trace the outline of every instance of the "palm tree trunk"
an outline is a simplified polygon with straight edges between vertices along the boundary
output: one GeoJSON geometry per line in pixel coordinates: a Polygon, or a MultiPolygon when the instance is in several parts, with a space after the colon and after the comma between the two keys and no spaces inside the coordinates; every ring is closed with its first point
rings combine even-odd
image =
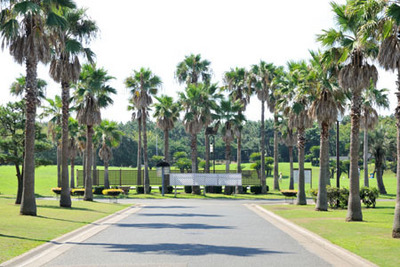
{"type": "Polygon", "coordinates": [[[274,190],[280,190],[279,185],[279,163],[278,144],[278,129],[277,131],[278,123],[278,116],[276,112],[275,111],[274,118],[274,190]]]}
{"type": "Polygon", "coordinates": [[[265,109],[265,101],[262,100],[261,103],[261,145],[260,143],[261,151],[261,164],[260,175],[262,190],[262,194],[266,194],[267,193],[266,186],[265,167],[265,121],[264,117],[265,109]]]}
{"type": "Polygon", "coordinates": [[[104,187],[105,189],[109,189],[110,188],[109,179],[109,174],[108,170],[109,164],[108,159],[105,159],[104,162],[104,187]]]}
{"type": "MultiPolygon", "coordinates": [[[[192,169],[192,173],[197,173],[197,134],[192,134],[191,137],[191,151],[192,169]]],[[[192,186],[192,194],[196,194],[200,195],[201,194],[200,187],[198,186],[192,186]]]]}
{"type": "Polygon", "coordinates": [[[148,168],[148,156],[147,145],[147,141],[146,118],[146,109],[144,108],[143,107],[142,112],[143,120],[142,118],[143,128],[143,146],[144,166],[144,193],[149,195],[150,191],[149,187],[150,185],[148,168]]]}
{"type": "Polygon", "coordinates": [[[241,130],[239,130],[237,140],[237,173],[241,173],[241,145],[242,141],[241,134],[241,130]]]}
{"type": "Polygon", "coordinates": [[[205,136],[205,173],[210,173],[210,139],[209,134],[206,133],[205,136]]]}
{"type": "Polygon", "coordinates": [[[378,189],[380,194],[382,194],[386,195],[387,193],[387,192],[384,185],[383,178],[383,158],[379,156],[375,159],[375,167],[377,174],[376,178],[377,182],[378,189]]]}
{"type": "Polygon", "coordinates": [[[315,210],[320,211],[328,211],[327,193],[326,182],[329,177],[329,126],[327,122],[322,122],[321,126],[320,145],[320,165],[319,182],[317,200],[316,206],[315,210]]]}
{"type": "Polygon", "coordinates": [[[25,153],[23,173],[23,192],[20,210],[20,215],[30,215],[35,216],[37,215],[37,211],[35,195],[35,157],[34,153],[35,133],[36,103],[37,105],[37,60],[32,56],[26,59],[26,97],[25,95],[26,105],[25,140],[25,153]]]}
{"type": "Polygon", "coordinates": [[[69,133],[68,129],[69,111],[69,102],[70,98],[69,89],[69,82],[62,81],[62,135],[61,158],[61,188],[60,203],[60,207],[71,207],[72,203],[71,202],[70,190],[69,186],[68,163],[68,158],[69,154],[68,147],[69,139],[68,135],[69,133]]]}
{"type": "Polygon", "coordinates": [[[92,142],[93,130],[93,126],[89,125],[87,125],[87,133],[86,144],[86,148],[85,153],[86,151],[85,167],[86,176],[85,183],[85,191],[83,200],[86,201],[93,201],[92,184],[92,173],[91,169],[92,159],[92,142]]]}
{"type": "Polygon", "coordinates": [[[138,168],[137,177],[137,185],[141,185],[143,184],[142,181],[141,169],[142,161],[142,121],[141,117],[139,118],[138,119],[138,145],[137,164],[137,170],[138,168]]]}
{"type": "Polygon", "coordinates": [[[365,111],[364,114],[364,135],[363,158],[364,176],[364,185],[365,187],[369,187],[368,162],[368,131],[367,126],[368,120],[367,122],[368,117],[365,111]]]}
{"type": "Polygon", "coordinates": [[[61,144],[60,146],[59,141],[57,141],[57,151],[56,149],[57,156],[56,154],[57,160],[57,187],[61,187],[62,186],[61,169],[61,153],[62,155],[61,148],[61,144]]]}
{"type": "Polygon", "coordinates": [[[395,112],[396,119],[397,133],[397,165],[396,178],[397,182],[396,201],[394,216],[394,219],[392,231],[392,237],[395,238],[400,238],[400,68],[396,71],[398,71],[397,76],[397,82],[398,90],[396,93],[398,103],[395,112]]]}
{"type": "MultiPolygon", "coordinates": [[[[169,130],[165,130],[164,133],[164,151],[165,161],[169,163],[170,163],[169,150],[169,130]]],[[[171,185],[170,184],[169,174],[166,174],[165,177],[165,185],[167,186],[171,185]]]]}
{"type": "Polygon", "coordinates": [[[83,150],[82,160],[83,174],[83,186],[87,185],[86,184],[86,153],[85,151],[87,150],[83,150]]]}
{"type": "Polygon", "coordinates": [[[16,174],[18,183],[17,195],[16,199],[15,204],[21,204],[22,197],[23,185],[23,180],[22,173],[21,173],[19,164],[16,163],[15,165],[17,176],[16,174]]]}
{"type": "Polygon", "coordinates": [[[231,149],[230,142],[226,142],[225,153],[225,164],[226,173],[229,173],[230,171],[230,163],[231,153],[231,149]]]}
{"type": "Polygon", "coordinates": [[[304,167],[304,158],[305,138],[305,129],[303,128],[298,128],[298,152],[299,170],[298,189],[297,200],[296,204],[299,205],[307,205],[305,190],[305,186],[304,167]]]}
{"type": "Polygon", "coordinates": [[[292,190],[294,189],[294,185],[293,168],[293,146],[290,146],[288,147],[289,151],[290,169],[290,174],[289,189],[292,190]]]}
{"type": "Polygon", "coordinates": [[[360,198],[359,191],[359,179],[358,164],[359,142],[360,117],[361,103],[361,93],[357,90],[353,90],[351,112],[351,125],[350,148],[350,171],[349,178],[350,176],[349,189],[349,200],[346,221],[362,221],[362,214],[360,198]]]}
{"type": "Polygon", "coordinates": [[[76,157],[71,157],[70,160],[71,169],[71,173],[70,188],[75,188],[75,178],[74,174],[75,168],[74,170],[75,166],[75,162],[74,164],[75,158],[76,157]]]}

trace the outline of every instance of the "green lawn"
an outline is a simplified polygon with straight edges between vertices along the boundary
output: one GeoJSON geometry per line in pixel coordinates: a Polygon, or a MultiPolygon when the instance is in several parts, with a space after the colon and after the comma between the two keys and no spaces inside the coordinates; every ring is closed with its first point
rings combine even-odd
{"type": "Polygon", "coordinates": [[[99,219],[129,206],[129,205],[101,203],[96,202],[76,201],[73,202],[73,208],[59,208],[59,201],[53,201],[37,200],[37,208],[38,216],[23,216],[19,215],[19,205],[14,205],[15,197],[0,196],[0,263],[19,255],[35,247],[99,219]]]}
{"type": "Polygon", "coordinates": [[[329,240],[333,243],[351,251],[356,254],[373,262],[380,266],[400,266],[400,259],[399,255],[400,249],[400,240],[391,238],[394,213],[394,202],[379,202],[376,209],[363,209],[364,222],[345,222],[346,210],[331,210],[327,212],[318,212],[314,211],[314,206],[278,205],[274,205],[262,206],[265,208],[329,240]]]}

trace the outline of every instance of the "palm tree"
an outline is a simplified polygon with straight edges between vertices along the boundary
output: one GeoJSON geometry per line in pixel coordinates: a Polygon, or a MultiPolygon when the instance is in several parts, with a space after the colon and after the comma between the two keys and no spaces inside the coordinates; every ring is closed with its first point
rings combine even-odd
{"type": "Polygon", "coordinates": [[[400,50],[399,52],[400,42],[398,38],[400,30],[400,9],[398,3],[391,3],[386,11],[387,20],[392,22],[392,29],[385,35],[380,47],[378,56],[378,60],[381,66],[386,70],[397,71],[397,92],[395,93],[397,97],[397,106],[395,111],[397,130],[397,168],[396,177],[397,183],[396,202],[392,235],[393,238],[400,238],[400,50]]]}
{"type": "Polygon", "coordinates": [[[78,84],[76,86],[76,101],[77,119],[80,125],[86,125],[87,131],[86,129],[85,170],[86,173],[85,178],[85,188],[84,201],[93,201],[91,168],[92,160],[92,146],[93,126],[99,124],[101,121],[101,114],[100,109],[106,107],[114,102],[109,95],[116,93],[116,90],[107,84],[113,77],[108,75],[106,70],[102,68],[98,68],[94,65],[83,65],[78,84]]]}
{"type": "Polygon", "coordinates": [[[281,88],[280,93],[287,96],[284,98],[280,98],[278,105],[279,109],[283,110],[283,114],[288,118],[288,124],[290,128],[297,128],[297,134],[298,162],[299,168],[298,191],[296,205],[305,205],[307,204],[305,192],[304,160],[305,139],[305,130],[312,125],[312,120],[308,113],[309,113],[310,103],[310,92],[309,88],[310,86],[307,82],[307,76],[309,72],[309,69],[305,61],[300,61],[298,62],[288,62],[288,68],[289,72],[286,79],[286,86],[281,88]]]}
{"type": "Polygon", "coordinates": [[[383,176],[384,166],[387,151],[389,151],[388,147],[389,145],[388,140],[389,140],[386,129],[382,126],[372,132],[371,141],[371,148],[370,150],[374,157],[375,161],[375,165],[376,179],[380,195],[381,194],[387,194],[384,184],[382,176],[383,176]]]}
{"type": "Polygon", "coordinates": [[[61,84],[62,94],[62,130],[61,153],[61,179],[62,183],[61,185],[60,206],[65,207],[71,207],[71,203],[68,174],[68,145],[69,141],[68,136],[69,109],[70,101],[70,93],[69,91],[71,83],[76,83],[79,78],[81,67],[79,60],[79,55],[85,55],[89,62],[93,65],[93,53],[90,49],[83,46],[83,41],[87,42],[94,36],[97,31],[97,27],[95,23],[86,17],[84,9],[79,9],[61,8],[60,13],[65,20],[65,24],[59,27],[52,29],[52,46],[53,50],[49,73],[54,81],[61,84]]]}
{"type": "MultiPolygon", "coordinates": [[[[25,92],[26,85],[26,81],[25,76],[21,75],[15,80],[17,81],[13,82],[10,88],[10,94],[16,96],[22,97],[25,92]]],[[[38,89],[37,96],[37,100],[40,104],[41,100],[45,99],[47,83],[46,81],[39,78],[37,78],[37,91],[38,89]]]]}
{"type": "Polygon", "coordinates": [[[35,178],[35,157],[34,153],[35,133],[35,123],[38,91],[37,86],[37,67],[39,62],[47,63],[50,58],[50,52],[49,39],[46,30],[46,26],[58,26],[65,20],[58,13],[56,9],[61,6],[76,7],[72,1],[57,1],[57,3],[50,1],[33,0],[28,2],[19,0],[20,1],[1,1],[8,3],[1,6],[0,30],[2,34],[3,43],[2,47],[8,47],[11,55],[17,63],[21,64],[25,63],[26,69],[26,109],[25,148],[23,194],[20,212],[21,215],[30,215],[37,216],[37,210],[34,190],[35,178]]]}
{"type": "Polygon", "coordinates": [[[79,130],[79,126],[77,121],[71,117],[70,116],[68,125],[69,131],[69,138],[68,149],[70,161],[71,174],[70,183],[70,188],[75,188],[75,178],[74,174],[75,170],[75,159],[77,155],[78,151],[78,146],[79,142],[78,138],[79,130]]]}
{"type": "MultiPolygon", "coordinates": [[[[192,169],[192,173],[197,173],[198,169],[197,158],[197,136],[203,128],[208,126],[212,120],[212,110],[216,110],[216,104],[213,99],[213,97],[218,87],[214,84],[209,85],[200,83],[199,85],[191,84],[184,91],[179,93],[179,103],[185,111],[183,122],[185,126],[185,131],[191,135],[191,151],[192,169]]],[[[198,186],[194,186],[192,192],[195,194],[200,194],[200,189],[198,186]]]]}
{"type": "Polygon", "coordinates": [[[202,60],[200,54],[196,55],[192,54],[184,57],[186,58],[183,61],[178,63],[177,68],[175,75],[179,83],[186,83],[187,87],[190,84],[197,84],[201,81],[206,84],[210,82],[212,73],[210,67],[210,61],[206,60],[202,60]]]}
{"type": "Polygon", "coordinates": [[[325,46],[340,53],[338,65],[348,59],[349,63],[340,70],[338,78],[339,84],[343,89],[351,92],[351,127],[350,150],[350,169],[349,202],[346,221],[362,221],[362,213],[359,192],[359,178],[358,167],[359,139],[361,108],[361,95],[363,90],[369,87],[372,83],[375,87],[378,77],[378,73],[376,67],[367,63],[367,58],[376,56],[377,53],[376,38],[365,38],[361,33],[364,26],[370,19],[370,15],[364,16],[358,12],[349,12],[353,6],[340,5],[333,2],[331,4],[335,17],[338,26],[338,30],[334,29],[325,30],[323,34],[319,35],[318,40],[325,46]]]}
{"type": "Polygon", "coordinates": [[[378,122],[378,114],[374,107],[374,106],[379,107],[389,108],[389,102],[388,97],[386,93],[389,90],[385,89],[378,89],[374,87],[370,86],[363,92],[362,97],[362,109],[361,126],[364,130],[363,154],[364,158],[363,160],[364,170],[364,186],[369,188],[368,155],[368,130],[373,130],[378,122]]]}
{"type": "Polygon", "coordinates": [[[60,142],[61,134],[61,130],[62,108],[62,101],[60,96],[56,95],[54,99],[46,99],[48,106],[43,107],[43,112],[40,117],[48,117],[50,116],[48,124],[48,135],[50,135],[52,142],[56,145],[57,163],[57,186],[61,188],[61,146],[60,142]]]}
{"type": "MultiPolygon", "coordinates": [[[[262,61],[257,65],[253,65],[251,71],[251,75],[250,79],[253,84],[254,90],[258,98],[261,102],[261,175],[263,191],[265,194],[266,190],[265,171],[265,122],[264,118],[265,110],[265,102],[266,102],[271,112],[274,112],[274,108],[275,104],[270,96],[273,92],[272,91],[271,85],[275,76],[276,67],[271,63],[267,63],[262,61]]],[[[278,163],[277,141],[278,141],[276,128],[274,131],[274,190],[279,190],[278,171],[277,167],[278,163]]],[[[274,113],[275,123],[277,117],[274,113]]]]}
{"type": "Polygon", "coordinates": [[[135,106],[136,107],[141,110],[142,123],[143,129],[143,152],[145,169],[144,176],[144,180],[145,194],[149,193],[148,161],[147,140],[147,132],[146,128],[147,118],[147,111],[149,107],[152,103],[152,97],[150,96],[157,94],[158,89],[162,83],[160,78],[152,73],[150,69],[141,68],[139,71],[135,70],[133,76],[126,78],[125,82],[125,86],[130,89],[133,97],[132,99],[135,106]]]}
{"type": "MultiPolygon", "coordinates": [[[[239,113],[242,114],[245,110],[250,101],[250,97],[252,93],[252,88],[248,84],[248,72],[244,68],[240,68],[236,67],[235,69],[232,69],[224,74],[224,81],[226,85],[226,89],[230,92],[230,96],[233,101],[238,101],[241,103],[242,107],[239,113]]],[[[238,127],[236,132],[237,142],[237,172],[240,173],[241,171],[241,139],[242,141],[241,132],[242,128],[238,127]]]]}
{"type": "Polygon", "coordinates": [[[164,133],[164,153],[165,161],[170,162],[169,153],[169,131],[174,128],[174,123],[179,119],[180,105],[174,102],[172,97],[167,96],[163,95],[159,97],[155,97],[159,102],[154,104],[155,111],[153,116],[157,119],[157,125],[164,133]]]}
{"type": "Polygon", "coordinates": [[[316,207],[316,211],[327,211],[328,209],[327,189],[326,188],[327,182],[330,178],[329,165],[329,129],[336,121],[339,113],[343,114],[344,110],[343,104],[345,99],[345,96],[342,91],[338,88],[334,68],[329,68],[329,66],[323,64],[323,55],[319,52],[310,51],[311,57],[310,64],[311,70],[309,74],[309,78],[312,85],[312,94],[314,97],[309,112],[311,117],[315,118],[319,122],[321,130],[320,137],[320,169],[318,191],[316,207]]]}
{"type": "Polygon", "coordinates": [[[110,186],[109,184],[108,171],[109,161],[112,157],[112,148],[119,146],[120,142],[123,132],[118,130],[117,122],[110,122],[104,119],[100,124],[98,128],[102,134],[102,142],[101,147],[99,151],[99,156],[104,162],[104,186],[107,190],[110,186]]]}

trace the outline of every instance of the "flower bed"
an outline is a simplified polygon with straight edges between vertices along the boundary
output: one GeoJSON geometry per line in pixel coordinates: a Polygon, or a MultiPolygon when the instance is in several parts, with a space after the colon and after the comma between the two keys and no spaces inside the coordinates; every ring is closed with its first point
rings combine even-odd
{"type": "Polygon", "coordinates": [[[122,193],[123,193],[125,192],[121,189],[106,189],[102,191],[103,196],[104,195],[116,197],[120,195],[122,193]]]}
{"type": "Polygon", "coordinates": [[[60,193],[61,195],[61,190],[63,190],[59,187],[55,187],[57,188],[53,188],[50,190],[54,193],[59,195],[60,193]]]}
{"type": "Polygon", "coordinates": [[[76,196],[83,196],[85,192],[85,189],[83,188],[75,188],[77,189],[72,189],[71,191],[71,195],[76,196]]]}
{"type": "Polygon", "coordinates": [[[297,190],[282,190],[281,193],[283,195],[286,197],[296,197],[297,195],[297,190]]]}

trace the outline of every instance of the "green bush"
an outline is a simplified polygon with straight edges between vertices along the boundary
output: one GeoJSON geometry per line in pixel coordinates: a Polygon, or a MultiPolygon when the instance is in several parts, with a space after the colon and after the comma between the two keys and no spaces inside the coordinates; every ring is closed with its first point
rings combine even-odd
{"type": "Polygon", "coordinates": [[[309,193],[313,199],[314,201],[315,202],[316,202],[318,193],[318,189],[316,188],[311,188],[309,191],[309,193]]]}
{"type": "MultiPolygon", "coordinates": [[[[163,193],[168,194],[172,194],[173,192],[173,188],[174,190],[173,186],[167,185],[169,186],[165,186],[165,192],[163,193]]],[[[159,192],[162,193],[162,186],[159,186],[159,192]]]]}
{"type": "MultiPolygon", "coordinates": [[[[250,192],[256,194],[261,194],[262,192],[262,186],[260,185],[253,185],[255,186],[250,186],[250,192]]],[[[266,185],[266,189],[267,193],[269,191],[269,187],[267,186],[266,185]]]]}
{"type": "Polygon", "coordinates": [[[192,186],[184,186],[184,189],[185,193],[189,194],[192,193],[192,186]]]}
{"type": "Polygon", "coordinates": [[[371,208],[375,208],[376,204],[376,200],[379,196],[379,192],[377,188],[373,188],[363,187],[360,190],[360,197],[362,201],[366,206],[368,208],[373,207],[371,208]]]}
{"type": "Polygon", "coordinates": [[[242,186],[242,193],[245,194],[246,194],[248,189],[247,186],[242,186]]]}
{"type": "Polygon", "coordinates": [[[235,186],[225,186],[224,189],[224,195],[231,195],[235,193],[235,186]]]}
{"type": "Polygon", "coordinates": [[[222,186],[207,186],[205,187],[206,193],[212,193],[221,194],[222,192],[222,186]]]}
{"type": "Polygon", "coordinates": [[[93,191],[94,189],[93,194],[99,195],[102,195],[102,191],[106,188],[103,186],[94,186],[93,189],[93,191]]]}
{"type": "Polygon", "coordinates": [[[116,197],[120,195],[122,193],[123,193],[125,192],[121,189],[106,189],[102,191],[103,196],[104,195],[116,197]]]}
{"type": "MultiPolygon", "coordinates": [[[[144,186],[136,186],[136,193],[139,194],[144,194],[144,186]]],[[[152,188],[151,187],[150,185],[149,187],[149,193],[150,193],[152,188]]]]}

